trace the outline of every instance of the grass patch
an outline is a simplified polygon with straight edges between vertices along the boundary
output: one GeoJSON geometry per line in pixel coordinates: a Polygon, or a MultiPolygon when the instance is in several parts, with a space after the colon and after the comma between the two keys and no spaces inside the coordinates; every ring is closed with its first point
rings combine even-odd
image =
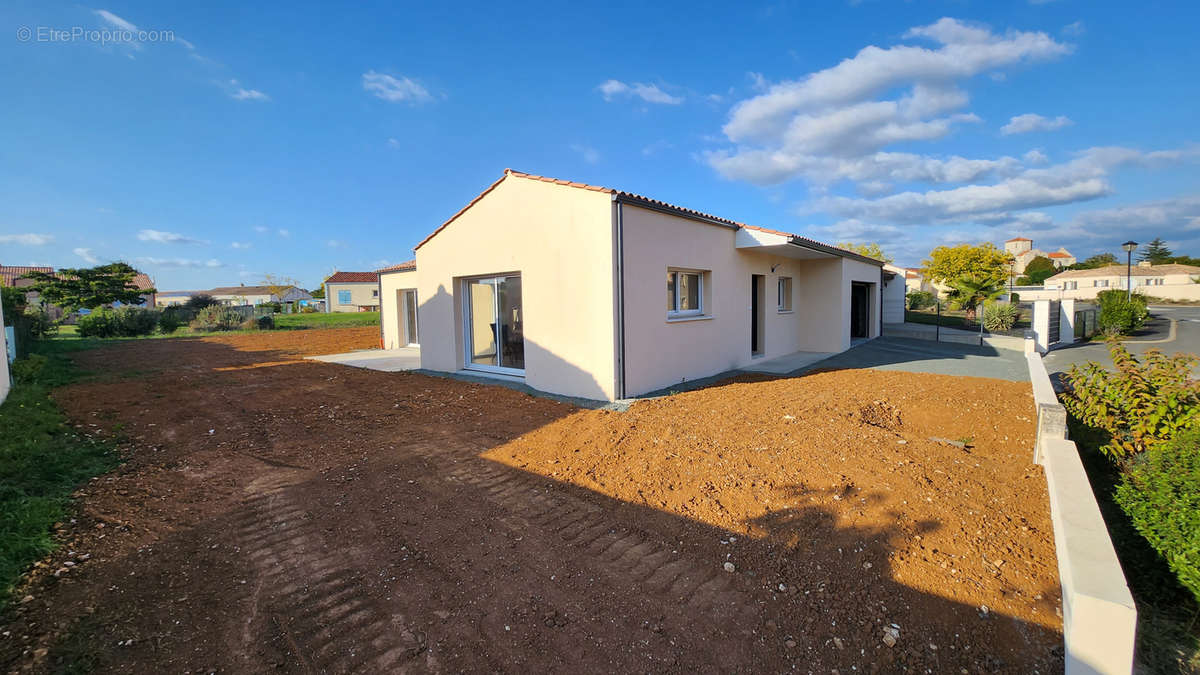
{"type": "Polygon", "coordinates": [[[288,314],[275,314],[275,322],[278,329],[330,328],[364,326],[377,326],[380,322],[380,313],[376,312],[288,314]]]}
{"type": "Polygon", "coordinates": [[[31,564],[52,552],[57,544],[53,532],[53,525],[66,517],[72,501],[70,495],[81,483],[114,467],[119,461],[111,445],[77,435],[50,396],[52,389],[72,381],[80,375],[64,354],[72,350],[50,348],[43,354],[40,348],[54,342],[71,343],[63,341],[42,341],[33,347],[34,354],[15,370],[23,375],[0,408],[0,608],[7,604],[16,583],[31,564]]]}

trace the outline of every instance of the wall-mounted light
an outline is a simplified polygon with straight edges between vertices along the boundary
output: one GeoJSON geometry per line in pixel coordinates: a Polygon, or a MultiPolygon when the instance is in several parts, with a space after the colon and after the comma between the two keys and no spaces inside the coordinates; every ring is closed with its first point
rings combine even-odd
{"type": "Polygon", "coordinates": [[[782,263],[778,263],[776,264],[771,266],[770,271],[773,275],[775,273],[778,267],[780,267],[782,263]]]}

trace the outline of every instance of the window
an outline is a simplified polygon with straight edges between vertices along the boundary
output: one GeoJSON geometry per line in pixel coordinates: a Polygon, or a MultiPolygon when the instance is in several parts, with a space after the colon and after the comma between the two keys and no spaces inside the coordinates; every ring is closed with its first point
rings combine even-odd
{"type": "Polygon", "coordinates": [[[372,297],[376,299],[379,295],[379,293],[378,289],[374,289],[373,291],[372,289],[372,297]]]}
{"type": "Polygon", "coordinates": [[[1064,290],[1073,290],[1077,289],[1078,281],[1065,281],[1062,286],[1064,290]]]}
{"type": "Polygon", "coordinates": [[[1109,283],[1109,279],[1098,279],[1093,281],[1093,287],[1108,287],[1109,283]]]}
{"type": "Polygon", "coordinates": [[[1163,278],[1147,278],[1144,282],[1145,285],[1158,286],[1163,285],[1163,278]]]}
{"type": "Polygon", "coordinates": [[[351,304],[351,292],[348,290],[339,290],[337,294],[338,300],[338,304],[346,305],[351,304]]]}
{"type": "Polygon", "coordinates": [[[674,271],[667,271],[667,313],[669,317],[697,316],[703,314],[703,274],[699,272],[674,271]]]}
{"type": "Polygon", "coordinates": [[[779,277],[777,281],[777,308],[779,312],[790,312],[792,309],[792,279],[789,277],[779,277]]]}

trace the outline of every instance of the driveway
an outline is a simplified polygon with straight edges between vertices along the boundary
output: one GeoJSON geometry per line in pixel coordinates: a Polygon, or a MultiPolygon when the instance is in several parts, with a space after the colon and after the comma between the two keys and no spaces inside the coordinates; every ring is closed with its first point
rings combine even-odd
{"type": "Polygon", "coordinates": [[[807,370],[867,368],[923,373],[994,378],[1015,381],[1028,381],[1027,365],[1023,352],[986,346],[934,342],[918,339],[881,337],[811,365],[807,370]]]}
{"type": "MultiPolygon", "coordinates": [[[[1132,353],[1140,355],[1151,349],[1156,349],[1168,354],[1184,352],[1200,355],[1200,307],[1176,306],[1151,306],[1152,319],[1145,328],[1123,342],[1132,353]]],[[[1050,374],[1064,373],[1073,365],[1082,365],[1092,360],[1110,367],[1112,363],[1107,345],[1102,341],[1077,344],[1051,351],[1044,360],[1050,374]]],[[[1193,373],[1200,377],[1200,367],[1193,373]]]]}

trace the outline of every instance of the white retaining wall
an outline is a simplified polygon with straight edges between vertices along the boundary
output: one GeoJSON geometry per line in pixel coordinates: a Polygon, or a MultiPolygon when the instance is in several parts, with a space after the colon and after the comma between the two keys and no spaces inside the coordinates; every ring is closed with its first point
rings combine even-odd
{"type": "Polygon", "coordinates": [[[1040,354],[1027,353],[1028,367],[1038,414],[1038,424],[1035,461],[1043,466],[1046,475],[1062,593],[1066,675],[1099,674],[1110,675],[1130,673],[1132,669],[1136,628],[1136,609],[1075,444],[1066,438],[1066,411],[1057,399],[1040,354]]]}

